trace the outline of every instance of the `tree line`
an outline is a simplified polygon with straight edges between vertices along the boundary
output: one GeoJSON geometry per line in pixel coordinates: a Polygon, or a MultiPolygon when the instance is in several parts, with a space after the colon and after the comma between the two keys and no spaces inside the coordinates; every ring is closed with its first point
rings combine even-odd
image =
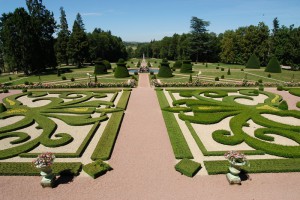
{"type": "Polygon", "coordinates": [[[64,64],[68,65],[71,64],[81,67],[84,62],[92,62],[98,59],[105,59],[111,62],[117,61],[120,58],[127,59],[127,52],[125,47],[121,38],[116,36],[112,35],[110,31],[104,31],[97,27],[92,33],[87,33],[80,13],[78,13],[72,27],[72,31],[69,31],[68,23],[66,18],[66,14],[63,8],[60,8],[60,24],[56,23],[53,12],[49,11],[43,4],[42,0],[26,0],[27,11],[25,8],[18,8],[13,12],[7,13],[3,13],[0,19],[0,71],[22,71],[26,74],[37,74],[42,72],[47,68],[55,68],[59,65],[64,64]],[[57,37],[53,36],[57,31],[57,37]]]}
{"type": "Polygon", "coordinates": [[[139,43],[135,51],[131,46],[127,48],[129,57],[141,57],[144,52],[147,57],[162,58],[166,58],[170,60],[184,60],[189,59],[198,62],[221,62],[233,64],[246,64],[251,55],[255,54],[259,59],[261,66],[266,66],[271,57],[276,57],[282,65],[287,65],[292,66],[295,70],[300,64],[300,27],[296,28],[292,25],[289,27],[279,25],[279,21],[276,17],[273,21],[273,28],[271,31],[265,23],[261,22],[256,26],[252,25],[239,28],[235,30],[228,30],[223,33],[217,35],[216,33],[208,32],[207,28],[210,23],[196,17],[192,17],[190,24],[191,31],[180,35],[175,33],[172,37],[165,37],[161,40],[148,43],[139,43]]]}

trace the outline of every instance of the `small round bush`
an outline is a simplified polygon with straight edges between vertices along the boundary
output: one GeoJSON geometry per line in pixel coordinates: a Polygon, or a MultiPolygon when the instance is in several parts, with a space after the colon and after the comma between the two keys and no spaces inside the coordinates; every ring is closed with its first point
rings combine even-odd
{"type": "Polygon", "coordinates": [[[261,83],[261,85],[259,85],[259,89],[260,91],[264,91],[264,87],[261,83]]]}
{"type": "Polygon", "coordinates": [[[105,65],[106,69],[111,69],[112,68],[111,63],[107,60],[103,60],[103,64],[105,65]]]}
{"type": "Polygon", "coordinates": [[[241,70],[242,71],[244,71],[243,67],[241,70]]]}
{"type": "Polygon", "coordinates": [[[29,85],[29,81],[25,81],[24,83],[25,85],[29,85]]]}
{"type": "Polygon", "coordinates": [[[223,75],[222,74],[221,79],[224,79],[226,77],[223,75]]]}
{"type": "Polygon", "coordinates": [[[28,92],[27,94],[28,96],[32,96],[32,92],[28,92]]]}
{"type": "Polygon", "coordinates": [[[268,74],[268,78],[271,78],[271,74],[268,74]]]}
{"type": "Polygon", "coordinates": [[[9,90],[6,88],[4,88],[3,91],[3,93],[9,93],[9,90]]]}
{"type": "Polygon", "coordinates": [[[221,70],[222,71],[226,70],[222,67],[221,70]]]}
{"type": "Polygon", "coordinates": [[[75,78],[73,77],[70,79],[73,83],[75,80],[75,78]]]}
{"type": "Polygon", "coordinates": [[[288,105],[286,101],[284,100],[282,101],[281,101],[278,107],[279,109],[284,110],[288,110],[288,105]]]}
{"type": "Polygon", "coordinates": [[[282,85],[278,85],[277,88],[278,91],[282,91],[284,89],[282,85]]]}
{"type": "Polygon", "coordinates": [[[12,79],[12,77],[9,77],[10,82],[12,79]]]}
{"type": "Polygon", "coordinates": [[[219,69],[219,67],[216,67],[216,69],[219,69]]]}
{"type": "Polygon", "coordinates": [[[260,80],[259,78],[258,83],[262,83],[263,82],[261,78],[260,80]]]}
{"type": "Polygon", "coordinates": [[[217,65],[220,66],[219,62],[217,65]]]}
{"type": "Polygon", "coordinates": [[[24,93],[28,92],[27,91],[27,88],[23,88],[22,91],[24,93]]]}
{"type": "Polygon", "coordinates": [[[150,71],[150,75],[154,75],[154,72],[152,71],[150,71]]]}
{"type": "Polygon", "coordinates": [[[0,113],[5,112],[7,110],[3,103],[0,103],[0,113]]]}
{"type": "Polygon", "coordinates": [[[62,76],[62,80],[66,80],[67,78],[64,76],[62,76]]]}
{"type": "Polygon", "coordinates": [[[136,71],[135,70],[134,75],[138,75],[138,72],[136,71]]]}
{"type": "Polygon", "coordinates": [[[219,77],[215,77],[215,81],[219,81],[219,77]]]}

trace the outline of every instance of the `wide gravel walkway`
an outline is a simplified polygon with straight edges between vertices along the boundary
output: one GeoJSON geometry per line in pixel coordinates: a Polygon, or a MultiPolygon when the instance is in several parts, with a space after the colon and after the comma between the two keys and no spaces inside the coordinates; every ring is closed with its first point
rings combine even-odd
{"type": "Polygon", "coordinates": [[[229,185],[224,175],[208,176],[198,176],[191,178],[183,176],[176,172],[174,168],[175,160],[156,96],[155,91],[150,87],[148,79],[148,74],[140,74],[139,88],[133,89],[119,135],[110,163],[114,170],[95,180],[88,177],[77,177],[72,182],[59,184],[56,188],[43,188],[39,185],[40,177],[0,177],[0,187],[1,199],[31,199],[70,199],[74,200],[79,199],[108,199],[113,200],[126,199],[130,200],[137,199],[153,199],[157,200],[164,199],[202,199],[206,200],[211,199],[250,200],[254,199],[261,200],[300,200],[300,173],[266,174],[250,174],[252,180],[243,181],[242,185],[229,185]]]}

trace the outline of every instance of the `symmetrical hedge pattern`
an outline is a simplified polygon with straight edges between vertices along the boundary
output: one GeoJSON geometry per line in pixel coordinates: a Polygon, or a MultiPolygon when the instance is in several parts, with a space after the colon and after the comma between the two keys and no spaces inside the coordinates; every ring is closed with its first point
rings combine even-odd
{"type": "Polygon", "coordinates": [[[113,90],[107,91],[65,91],[31,92],[12,95],[3,99],[5,109],[0,114],[0,121],[16,117],[20,117],[20,119],[5,126],[0,127],[0,142],[2,139],[7,147],[0,150],[0,160],[7,159],[18,156],[27,158],[36,157],[39,153],[33,151],[36,147],[43,146],[47,149],[60,147],[63,152],[55,153],[56,158],[76,158],[81,157],[101,125],[101,122],[108,121],[109,126],[114,127],[102,134],[100,139],[102,148],[96,147],[102,150],[109,149],[109,156],[112,152],[122,118],[115,116],[122,116],[130,95],[130,91],[113,90]],[[53,121],[54,118],[62,121],[67,125],[72,127],[90,125],[91,128],[86,130],[85,136],[78,147],[73,153],[63,151],[63,149],[73,142],[72,134],[65,130],[65,132],[56,132],[57,124],[53,121]],[[34,126],[40,133],[32,137],[32,133],[24,130],[25,128],[34,126]],[[112,140],[103,140],[106,134],[111,135],[108,137],[114,136],[112,140]],[[26,102],[33,101],[28,105],[23,105],[24,99],[28,99],[26,102]],[[118,105],[121,104],[121,106],[116,106],[116,100],[122,91],[122,94],[118,100],[118,105]],[[42,101],[48,104],[43,103],[36,107],[31,106],[42,101]]]}
{"type": "MultiPolygon", "coordinates": [[[[203,130],[199,133],[193,128],[192,124],[213,125],[220,122],[229,117],[230,117],[229,126],[230,130],[223,130],[222,127],[212,132],[211,137],[217,143],[229,146],[234,146],[244,143],[255,150],[248,150],[242,151],[247,155],[261,155],[268,154],[280,157],[289,158],[300,158],[300,125],[291,125],[287,122],[279,121],[274,121],[266,117],[269,114],[280,117],[290,117],[300,121],[300,112],[295,110],[288,110],[286,105],[281,96],[275,94],[254,89],[236,90],[198,89],[200,90],[168,90],[173,105],[169,107],[166,102],[162,108],[163,112],[172,113],[177,114],[180,119],[184,121],[193,138],[204,156],[222,156],[227,151],[208,151],[198,135],[208,134],[203,130]],[[252,100],[255,96],[263,95],[266,97],[263,103],[258,103],[255,105],[246,105],[238,102],[239,99],[252,100]],[[295,145],[290,145],[275,143],[273,135],[277,135],[288,139],[294,141],[295,145]],[[248,127],[250,120],[258,126],[254,132],[254,136],[245,132],[245,127],[248,127]],[[229,94],[233,92],[237,93],[235,95],[229,94]],[[174,95],[181,97],[176,99],[174,95]]],[[[172,123],[172,118],[165,119],[166,125],[172,123]]],[[[172,146],[180,141],[171,141],[172,146]]],[[[164,91],[156,91],[161,93],[163,95],[164,91]]],[[[159,100],[162,101],[162,96],[159,100]]],[[[300,172],[300,167],[297,168],[300,172]]]]}

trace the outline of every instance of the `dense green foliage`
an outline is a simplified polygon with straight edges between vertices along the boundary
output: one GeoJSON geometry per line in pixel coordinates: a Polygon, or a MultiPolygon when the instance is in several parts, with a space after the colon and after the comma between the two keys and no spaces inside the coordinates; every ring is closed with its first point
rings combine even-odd
{"type": "Polygon", "coordinates": [[[258,57],[254,54],[252,54],[248,60],[246,64],[246,68],[253,69],[259,69],[260,67],[260,62],[258,57]]]}
{"type": "Polygon", "coordinates": [[[175,63],[173,64],[173,68],[176,69],[181,69],[182,63],[182,61],[180,60],[179,60],[175,61],[175,63]]]}
{"type": "Polygon", "coordinates": [[[106,163],[101,160],[96,160],[96,161],[83,166],[83,170],[94,179],[99,177],[99,176],[103,175],[108,171],[112,170],[112,169],[109,164],[106,163]]]}
{"type": "Polygon", "coordinates": [[[300,88],[291,88],[290,90],[289,88],[289,93],[296,96],[300,97],[300,88]]]}
{"type": "Polygon", "coordinates": [[[182,159],[179,163],[175,165],[175,167],[176,171],[177,171],[189,177],[192,177],[196,175],[197,173],[201,168],[201,164],[191,160],[187,159],[182,159]]]}
{"type": "Polygon", "coordinates": [[[106,66],[103,61],[99,60],[100,61],[95,61],[95,65],[94,74],[98,75],[101,74],[107,74],[107,70],[106,66]]]}
{"type": "Polygon", "coordinates": [[[182,73],[192,73],[193,71],[192,65],[193,67],[193,65],[190,60],[184,60],[183,62],[182,60],[182,65],[180,71],[182,73]]]}
{"type": "Polygon", "coordinates": [[[7,110],[3,103],[0,103],[0,113],[6,111],[7,110]]]}
{"type": "Polygon", "coordinates": [[[281,67],[276,57],[272,57],[269,62],[265,70],[265,72],[277,73],[281,73],[281,67]]]}
{"type": "MultiPolygon", "coordinates": [[[[300,159],[259,159],[257,160],[249,160],[250,166],[245,166],[241,168],[247,173],[268,173],[289,172],[300,172],[300,159]]],[[[205,167],[208,172],[209,175],[221,174],[225,174],[228,173],[229,162],[227,161],[204,161],[204,163],[205,167]]]]}
{"type": "Polygon", "coordinates": [[[166,78],[174,76],[172,74],[172,71],[170,67],[169,66],[169,62],[165,59],[163,59],[160,65],[159,71],[157,75],[158,77],[162,77],[166,78]]]}
{"type": "MultiPolygon", "coordinates": [[[[5,176],[40,176],[40,170],[34,167],[32,163],[30,162],[0,162],[0,175],[5,176]]],[[[55,162],[54,163],[52,167],[52,172],[56,175],[70,175],[77,176],[81,170],[83,165],[79,162],[69,162],[65,163],[55,162]]]]}
{"type": "Polygon", "coordinates": [[[284,110],[288,110],[288,105],[286,101],[284,100],[281,102],[280,103],[278,107],[279,109],[284,110]]]}
{"type": "Polygon", "coordinates": [[[126,61],[125,63],[123,59],[119,59],[118,64],[117,62],[117,66],[114,73],[114,77],[117,78],[123,78],[128,77],[130,76],[128,70],[126,66],[126,61]]]}

